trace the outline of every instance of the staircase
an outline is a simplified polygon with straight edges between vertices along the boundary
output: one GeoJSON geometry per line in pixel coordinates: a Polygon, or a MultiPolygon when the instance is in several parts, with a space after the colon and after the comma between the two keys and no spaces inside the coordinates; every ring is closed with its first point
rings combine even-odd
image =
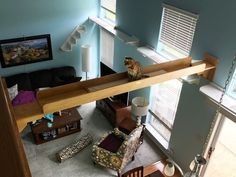
{"type": "Polygon", "coordinates": [[[69,36],[60,48],[61,50],[65,52],[69,52],[72,51],[73,46],[76,45],[77,41],[81,36],[81,34],[85,32],[86,30],[85,26],[81,25],[78,25],[69,36]]]}

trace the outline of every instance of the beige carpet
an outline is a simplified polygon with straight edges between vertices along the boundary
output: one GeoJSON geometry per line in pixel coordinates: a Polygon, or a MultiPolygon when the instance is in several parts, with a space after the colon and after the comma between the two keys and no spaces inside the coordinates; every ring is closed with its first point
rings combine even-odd
{"type": "MultiPolygon", "coordinates": [[[[93,103],[85,104],[78,108],[78,110],[83,118],[81,122],[82,131],[68,136],[64,137],[39,145],[34,144],[32,135],[28,126],[22,133],[22,139],[27,157],[32,175],[34,177],[107,177],[116,176],[116,172],[102,167],[98,165],[94,166],[91,159],[91,151],[92,145],[88,146],[82,151],[74,157],[62,163],[58,163],[55,156],[56,152],[57,152],[67,145],[73,142],[77,138],[88,132],[93,136],[94,142],[98,140],[102,135],[108,131],[112,130],[112,127],[106,119],[99,110],[95,108],[95,102],[91,102],[93,103]]],[[[159,160],[164,156],[152,142],[149,138],[145,136],[144,139],[144,143],[140,147],[137,152],[135,156],[135,160],[129,163],[127,167],[123,171],[142,165],[145,166],[159,160]]]]}

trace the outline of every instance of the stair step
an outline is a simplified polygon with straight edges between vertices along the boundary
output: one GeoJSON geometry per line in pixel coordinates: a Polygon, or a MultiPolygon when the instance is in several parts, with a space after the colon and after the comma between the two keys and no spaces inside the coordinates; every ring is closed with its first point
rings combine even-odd
{"type": "Polygon", "coordinates": [[[77,44],[77,40],[80,39],[82,32],[83,34],[86,30],[85,26],[83,25],[78,25],[69,36],[60,48],[63,51],[67,52],[72,51],[72,47],[77,44]]]}

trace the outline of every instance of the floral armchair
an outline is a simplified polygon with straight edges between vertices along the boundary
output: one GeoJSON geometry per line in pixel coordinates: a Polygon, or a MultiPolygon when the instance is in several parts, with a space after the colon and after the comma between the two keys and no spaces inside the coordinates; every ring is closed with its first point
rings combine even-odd
{"type": "Polygon", "coordinates": [[[133,130],[129,135],[127,135],[116,128],[112,131],[102,137],[102,139],[95,144],[93,145],[92,152],[92,158],[94,162],[95,163],[100,165],[114,170],[118,172],[118,176],[119,176],[121,171],[126,165],[129,161],[131,161],[140,144],[140,137],[143,129],[142,125],[133,130]]]}

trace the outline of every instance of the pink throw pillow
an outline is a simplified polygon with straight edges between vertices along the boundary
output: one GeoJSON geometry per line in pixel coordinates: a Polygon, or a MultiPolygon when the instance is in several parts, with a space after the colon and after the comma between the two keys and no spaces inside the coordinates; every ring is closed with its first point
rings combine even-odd
{"type": "Polygon", "coordinates": [[[14,106],[28,103],[33,102],[36,100],[35,93],[34,91],[19,91],[18,95],[12,100],[13,107],[14,106]]]}

